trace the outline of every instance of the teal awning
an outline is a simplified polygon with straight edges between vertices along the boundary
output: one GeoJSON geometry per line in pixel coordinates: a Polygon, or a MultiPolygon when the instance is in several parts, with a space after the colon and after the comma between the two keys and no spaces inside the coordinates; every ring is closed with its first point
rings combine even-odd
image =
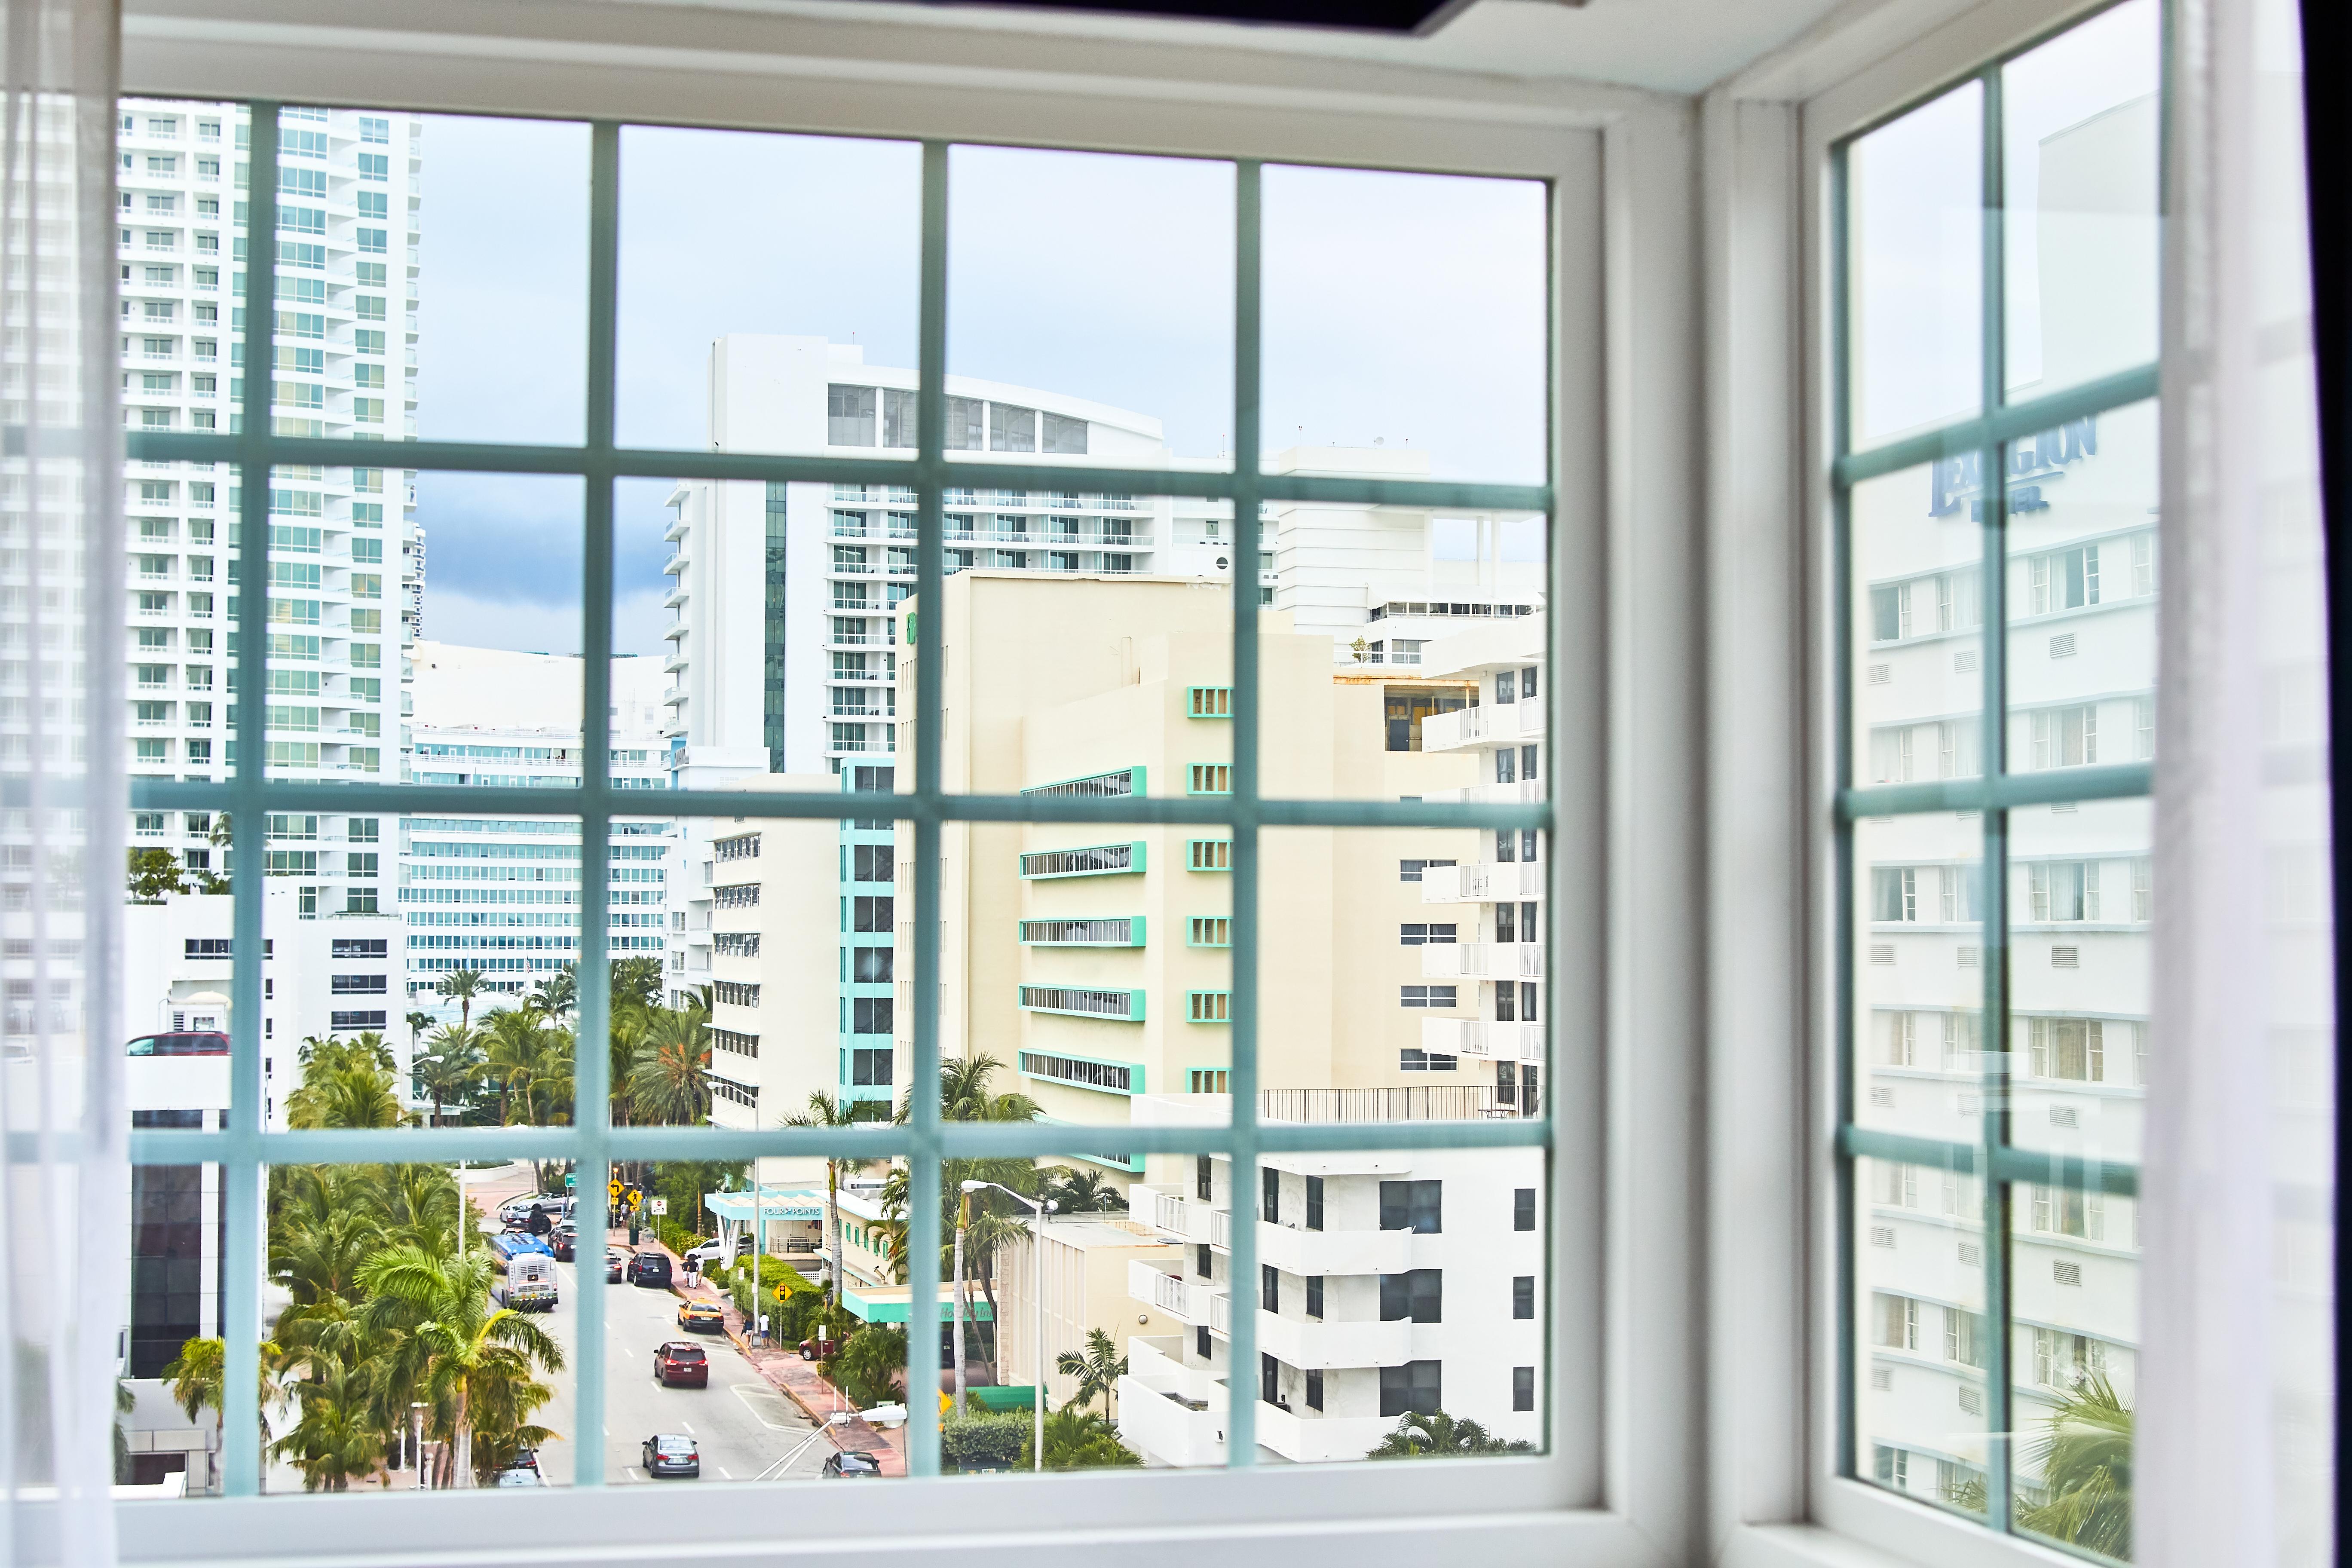
{"type": "MultiPolygon", "coordinates": [[[[760,1215],[767,1221],[820,1221],[824,1215],[824,1196],[808,1189],[788,1188],[777,1185],[763,1185],[759,1195],[760,1215]]],[[[722,1219],[746,1226],[753,1219],[752,1193],[748,1189],[704,1194],[703,1202],[709,1211],[722,1219]]]]}

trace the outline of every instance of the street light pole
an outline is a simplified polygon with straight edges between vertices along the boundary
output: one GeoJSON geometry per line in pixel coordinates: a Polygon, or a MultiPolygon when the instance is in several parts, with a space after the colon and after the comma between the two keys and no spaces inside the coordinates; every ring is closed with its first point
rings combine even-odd
{"type": "Polygon", "coordinates": [[[966,1180],[960,1184],[964,1194],[992,1187],[1005,1194],[1032,1210],[1036,1367],[1033,1390],[1033,1470],[1043,1472],[1045,1379],[1045,1316],[1043,1295],[1043,1222],[1045,1215],[1057,1209],[1057,1204],[1050,1200],[1033,1200],[998,1183],[966,1180]]]}

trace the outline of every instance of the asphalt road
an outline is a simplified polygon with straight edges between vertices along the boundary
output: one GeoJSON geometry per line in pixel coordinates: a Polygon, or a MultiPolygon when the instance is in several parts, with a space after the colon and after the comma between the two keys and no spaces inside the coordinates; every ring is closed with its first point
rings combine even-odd
{"type": "MultiPolygon", "coordinates": [[[[606,1309],[604,1466],[607,1483],[647,1483],[639,1445],[650,1435],[680,1434],[695,1436],[700,1447],[701,1481],[665,1477],[658,1485],[679,1486],[752,1479],[803,1443],[814,1427],[799,1407],[765,1382],[721,1334],[684,1334],[675,1324],[678,1299],[666,1289],[603,1284],[598,1261],[591,1257],[589,1288],[604,1291],[606,1309]],[[708,1388],[661,1387],[650,1374],[654,1347],[672,1337],[701,1342],[709,1357],[710,1375],[708,1388]]],[[[541,1450],[541,1473],[551,1485],[568,1484],[572,1477],[578,1435],[570,1370],[554,1380],[558,1393],[537,1419],[563,1436],[541,1450]]],[[[559,1307],[541,1320],[565,1349],[568,1363],[576,1359],[576,1304],[580,1276],[572,1263],[560,1263],[559,1307]]],[[[822,1439],[808,1445],[786,1471],[768,1479],[816,1479],[831,1445],[822,1439]]]]}

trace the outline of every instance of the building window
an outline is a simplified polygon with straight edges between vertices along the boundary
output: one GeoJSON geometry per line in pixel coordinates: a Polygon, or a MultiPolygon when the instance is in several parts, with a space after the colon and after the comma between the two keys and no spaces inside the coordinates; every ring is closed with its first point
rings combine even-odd
{"type": "Polygon", "coordinates": [[[1324,1227],[1325,1182],[1322,1176],[1307,1175],[1305,1179],[1305,1228],[1310,1231],[1321,1231],[1324,1227]]]}
{"type": "Polygon", "coordinates": [[[1528,1412],[1535,1409],[1535,1368],[1531,1366],[1519,1366],[1513,1369],[1512,1411],[1517,1412],[1528,1412]]]}
{"type": "MultiPolygon", "coordinates": [[[[2018,1320],[2100,1309],[2047,1300],[2058,1268],[2092,1274],[2063,1249],[2112,1225],[2105,1189],[2084,1183],[2137,1180],[2130,1135],[2115,1140],[2118,1100],[2053,1092],[2053,1085],[2131,1093],[2122,1019],[2145,1015],[2147,942],[2136,869],[2147,846],[2103,826],[2144,810],[2149,789],[2142,726],[2153,724],[2160,14],[2153,0],[2126,0],[1973,74],[1835,147],[1842,231],[1838,329],[1852,349],[1832,370],[1845,410],[1832,473],[1847,580],[1837,587],[1855,609],[1840,835],[1856,869],[1843,939],[1854,1123],[1839,1130],[1858,1211],[1848,1229],[1846,1265],[1864,1309],[1852,1314],[1854,1361],[1884,1352],[1843,1421],[1852,1475],[1895,1490],[1927,1495],[1926,1459],[1953,1450],[1933,1434],[1975,1428],[1997,1415],[2025,1429],[1997,1391],[2043,1382],[2045,1331],[2018,1320]],[[1973,258],[1915,289],[1894,279],[1899,257],[1942,253],[1916,225],[1992,228],[1994,267],[1973,258]],[[2105,1143],[2089,1168],[2050,1163],[2054,1184],[1982,1181],[1978,1172],[2071,1142],[2100,1113],[2105,1143]],[[2002,793],[2035,773],[2081,768],[2079,809],[2074,801],[2000,810],[2002,793]],[[2003,701],[1985,702],[1992,638],[2009,652],[2003,701]],[[1933,1357],[1967,1373],[1940,1373],[1930,1385],[1898,1358],[1933,1357]],[[1987,1320],[1957,1302],[1992,1301],[2014,1315],[1987,1320]],[[1923,678],[1968,699],[1938,702],[1923,678]],[[2069,226],[2105,213],[2096,236],[2069,226]]],[[[1962,1457],[1935,1459],[1932,1493],[1961,1516],[2001,1529],[2056,1533],[2039,1445],[1961,1446],[1962,1457]]],[[[2112,1269],[2118,1301],[2134,1296],[2130,1260],[2098,1261],[2112,1269]]]]}
{"type": "Polygon", "coordinates": [[[1535,1279],[1533,1276],[1518,1276],[1514,1278],[1512,1289],[1512,1315],[1515,1320],[1531,1320],[1534,1316],[1535,1279]]]}
{"type": "Polygon", "coordinates": [[[1379,1276],[1380,1320],[1385,1321],[1410,1320],[1418,1323],[1432,1324],[1443,1321],[1443,1269],[1423,1268],[1379,1276]]]}
{"type": "Polygon", "coordinates": [[[1399,1366],[1384,1366],[1380,1369],[1380,1415],[1386,1419],[1409,1415],[1433,1415],[1443,1408],[1442,1363],[1433,1360],[1410,1362],[1399,1366]]]}
{"type": "Polygon", "coordinates": [[[1379,1228],[1382,1230],[1408,1230],[1420,1234],[1441,1234],[1443,1230],[1443,1182],[1435,1180],[1396,1180],[1379,1183],[1379,1228]]]}

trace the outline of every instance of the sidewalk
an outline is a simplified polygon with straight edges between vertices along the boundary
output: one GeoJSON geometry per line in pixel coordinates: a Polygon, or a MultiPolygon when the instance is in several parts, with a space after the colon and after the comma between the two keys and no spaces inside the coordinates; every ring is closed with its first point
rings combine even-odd
{"type": "MultiPolygon", "coordinates": [[[[837,1448],[872,1453],[885,1478],[906,1475],[905,1428],[885,1432],[855,1416],[856,1407],[840,1391],[819,1374],[815,1363],[802,1360],[796,1350],[752,1348],[747,1341],[743,1318],[729,1296],[706,1283],[699,1275],[688,1275],[673,1252],[673,1291],[688,1300],[710,1302],[721,1306],[727,1337],[760,1375],[820,1425],[835,1412],[852,1411],[853,1420],[832,1431],[830,1439],[837,1448]]],[[[648,1235],[643,1246],[669,1251],[648,1235]]]]}

